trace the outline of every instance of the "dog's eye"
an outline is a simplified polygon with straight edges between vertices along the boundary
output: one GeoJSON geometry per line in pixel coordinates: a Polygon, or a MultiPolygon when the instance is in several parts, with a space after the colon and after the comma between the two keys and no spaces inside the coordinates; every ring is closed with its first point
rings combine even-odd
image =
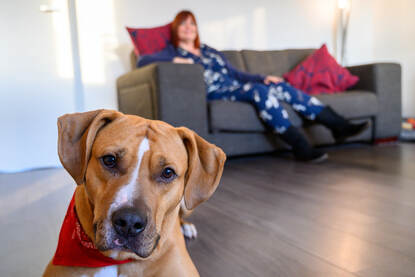
{"type": "Polygon", "coordinates": [[[105,166],[109,168],[111,168],[115,167],[116,163],[116,157],[112,155],[106,155],[102,157],[102,161],[105,166]]]}
{"type": "Polygon", "coordinates": [[[163,171],[161,175],[161,176],[164,180],[169,181],[173,178],[174,178],[176,174],[175,175],[175,171],[172,168],[168,167],[166,167],[163,171]]]}

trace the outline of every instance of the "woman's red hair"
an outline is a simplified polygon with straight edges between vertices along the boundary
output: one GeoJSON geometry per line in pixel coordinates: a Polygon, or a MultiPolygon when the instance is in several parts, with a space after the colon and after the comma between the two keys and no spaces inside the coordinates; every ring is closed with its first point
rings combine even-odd
{"type": "MultiPolygon", "coordinates": [[[[177,48],[179,43],[178,32],[178,28],[182,22],[184,22],[189,17],[191,17],[197,28],[197,24],[196,19],[194,15],[191,11],[185,10],[178,12],[171,25],[171,43],[177,48]]],[[[199,33],[197,29],[197,34],[194,43],[194,47],[196,48],[200,48],[200,44],[199,33]]]]}

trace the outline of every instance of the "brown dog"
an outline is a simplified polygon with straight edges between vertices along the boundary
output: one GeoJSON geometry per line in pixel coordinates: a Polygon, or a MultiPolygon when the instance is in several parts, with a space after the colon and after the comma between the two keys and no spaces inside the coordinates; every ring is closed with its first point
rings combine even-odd
{"type": "Polygon", "coordinates": [[[105,110],[64,115],[58,119],[59,140],[58,145],[59,157],[64,167],[74,179],[78,185],[75,192],[75,208],[77,217],[84,232],[102,254],[115,260],[131,260],[123,264],[95,268],[57,265],[50,261],[43,276],[182,276],[199,276],[197,271],[187,251],[183,235],[180,229],[180,219],[179,214],[181,206],[189,212],[213,194],[219,182],[226,157],[221,149],[209,143],[187,128],[175,128],[161,121],[148,120],[137,116],[125,115],[117,111],[105,110]]]}

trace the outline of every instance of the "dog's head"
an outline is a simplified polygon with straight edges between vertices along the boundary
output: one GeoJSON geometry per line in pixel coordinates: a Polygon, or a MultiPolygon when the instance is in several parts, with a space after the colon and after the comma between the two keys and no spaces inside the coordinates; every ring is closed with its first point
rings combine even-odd
{"type": "Polygon", "coordinates": [[[148,120],[135,116],[125,115],[119,112],[106,110],[64,115],[58,119],[58,128],[59,132],[58,149],[60,160],[65,168],[79,185],[84,186],[92,211],[95,236],[94,241],[99,250],[115,250],[131,252],[142,258],[150,256],[160,240],[175,223],[182,198],[187,209],[191,210],[211,196],[219,183],[226,157],[221,149],[209,143],[187,128],[175,128],[161,121],[148,120]]]}

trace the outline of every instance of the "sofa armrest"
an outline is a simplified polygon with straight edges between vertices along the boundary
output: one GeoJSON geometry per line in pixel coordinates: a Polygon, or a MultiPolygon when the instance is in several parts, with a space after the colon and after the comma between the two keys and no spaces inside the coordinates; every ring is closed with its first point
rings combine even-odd
{"type": "Polygon", "coordinates": [[[119,77],[117,81],[118,107],[121,112],[128,114],[132,114],[144,117],[150,119],[157,119],[157,114],[156,95],[155,91],[157,78],[156,71],[157,68],[156,63],[142,68],[138,68],[119,77]]]}
{"type": "Polygon", "coordinates": [[[379,113],[375,120],[375,138],[385,138],[399,135],[401,126],[401,65],[394,63],[375,63],[371,64],[352,66],[347,68],[352,74],[357,75],[360,79],[354,89],[368,90],[374,92],[377,96],[379,108],[379,113]]]}
{"type": "Polygon", "coordinates": [[[206,90],[203,75],[203,68],[199,65],[164,63],[156,63],[140,68],[134,70],[118,78],[117,82],[119,109],[125,113],[133,114],[152,119],[162,120],[174,126],[184,126],[193,130],[202,136],[206,136],[208,132],[206,90]]]}

